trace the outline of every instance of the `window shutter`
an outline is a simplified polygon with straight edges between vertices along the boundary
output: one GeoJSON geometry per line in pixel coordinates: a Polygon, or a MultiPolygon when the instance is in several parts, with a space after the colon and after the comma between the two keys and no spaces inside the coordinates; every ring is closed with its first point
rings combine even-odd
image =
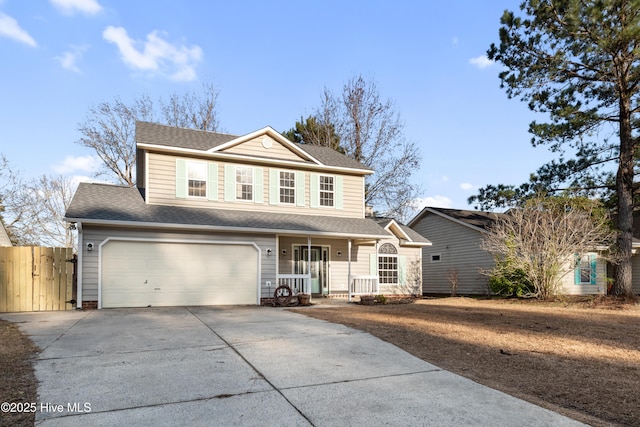
{"type": "Polygon", "coordinates": [[[208,200],[213,201],[218,201],[218,167],[217,163],[210,162],[208,165],[208,183],[207,194],[208,200]]]}
{"type": "Polygon", "coordinates": [[[596,255],[591,253],[590,258],[591,273],[590,280],[590,284],[592,285],[596,285],[597,283],[597,273],[596,266],[597,268],[596,255]]]}
{"type": "Polygon", "coordinates": [[[186,198],[187,194],[187,180],[186,159],[176,159],[176,198],[186,198]]]}
{"type": "Polygon", "coordinates": [[[264,204],[264,183],[263,168],[253,168],[254,188],[254,203],[259,204],[264,204]]]}
{"type": "Polygon", "coordinates": [[[319,174],[310,174],[310,208],[319,208],[319,174]]]}
{"type": "Polygon", "coordinates": [[[376,254],[370,254],[370,258],[369,273],[370,275],[374,276],[378,275],[378,255],[376,254]]]}
{"type": "Polygon", "coordinates": [[[579,285],[581,284],[581,280],[580,263],[581,258],[579,254],[575,254],[574,257],[575,261],[574,280],[574,284],[579,285]]]}
{"type": "Polygon", "coordinates": [[[341,176],[336,176],[335,179],[335,208],[338,209],[343,209],[343,177],[341,176]]]}
{"type": "Polygon", "coordinates": [[[236,197],[235,190],[236,185],[235,178],[236,180],[235,173],[235,166],[226,164],[225,167],[225,175],[224,179],[225,179],[224,187],[225,191],[224,198],[225,201],[235,201],[236,197]]]}
{"type": "Polygon", "coordinates": [[[279,205],[279,170],[271,168],[269,171],[269,204],[274,205],[279,205]]]}
{"type": "Polygon", "coordinates": [[[296,172],[296,205],[303,207],[305,206],[305,172],[296,172]]]}
{"type": "Polygon", "coordinates": [[[398,255],[397,259],[398,265],[398,284],[401,286],[405,286],[407,285],[406,262],[406,256],[398,255]]]}

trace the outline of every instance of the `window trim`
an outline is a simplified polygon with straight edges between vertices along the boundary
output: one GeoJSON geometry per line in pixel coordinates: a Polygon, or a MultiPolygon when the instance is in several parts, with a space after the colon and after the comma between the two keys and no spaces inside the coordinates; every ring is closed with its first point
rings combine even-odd
{"type": "MultiPolygon", "coordinates": [[[[255,189],[254,168],[250,166],[244,166],[236,165],[234,169],[234,180],[235,178],[234,187],[234,200],[238,202],[254,202],[256,194],[255,193],[255,189]],[[251,190],[251,199],[246,199],[238,196],[238,186],[243,186],[246,185],[250,186],[251,190]],[[238,181],[238,172],[245,169],[248,173],[247,175],[250,179],[250,184],[244,183],[238,181]]],[[[243,187],[240,187],[240,196],[243,192],[243,187]]]]}
{"type": "Polygon", "coordinates": [[[209,176],[208,166],[207,162],[190,160],[187,160],[185,168],[186,180],[186,194],[187,198],[204,199],[208,199],[209,184],[208,186],[209,176]],[[204,172],[204,176],[202,180],[192,180],[195,181],[200,181],[204,183],[204,195],[197,195],[191,194],[191,190],[190,181],[192,181],[190,175],[191,167],[196,166],[196,165],[202,167],[204,172]]]}
{"type": "Polygon", "coordinates": [[[323,208],[336,209],[336,178],[334,175],[322,174],[318,174],[318,207],[323,208]],[[323,190],[322,187],[323,183],[322,182],[323,178],[331,178],[331,185],[332,189],[331,191],[323,190]],[[331,194],[331,204],[329,205],[322,203],[323,197],[322,198],[323,193],[331,194]]]}
{"type": "Polygon", "coordinates": [[[398,286],[400,283],[400,265],[399,258],[397,254],[378,254],[377,259],[378,263],[377,267],[379,284],[382,285],[398,286]],[[393,259],[395,260],[395,269],[383,269],[381,263],[384,258],[393,259]],[[383,281],[389,278],[389,276],[384,276],[384,280],[383,279],[383,271],[395,273],[395,281],[393,282],[383,281]]]}
{"type": "Polygon", "coordinates": [[[295,171],[285,170],[278,170],[278,203],[283,205],[294,206],[297,204],[297,175],[295,171]],[[292,185],[291,187],[284,187],[281,185],[282,181],[282,174],[284,173],[289,174],[293,177],[291,181],[292,185]],[[283,198],[282,190],[292,190],[293,192],[291,196],[292,200],[291,202],[283,201],[282,196],[283,198]]]}

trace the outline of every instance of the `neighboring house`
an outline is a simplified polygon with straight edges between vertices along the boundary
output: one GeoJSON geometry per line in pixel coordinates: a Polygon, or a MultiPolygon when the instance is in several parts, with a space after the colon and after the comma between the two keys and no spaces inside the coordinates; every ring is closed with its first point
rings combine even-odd
{"type": "Polygon", "coordinates": [[[170,305],[259,304],[262,299],[272,297],[278,284],[288,284],[296,291],[303,291],[318,296],[343,296],[368,293],[420,293],[421,277],[412,276],[410,266],[420,261],[422,247],[429,244],[428,240],[392,220],[382,225],[364,215],[365,177],[374,171],[329,148],[292,143],[270,127],[239,136],[138,122],[136,129],[137,155],[137,186],[133,188],[100,184],[80,184],[64,219],[77,225],[79,238],[78,302],[81,306],[101,308],[170,305]]]}
{"type": "MultiPolygon", "coordinates": [[[[452,289],[452,279],[457,279],[457,293],[464,295],[485,295],[490,293],[488,279],[482,272],[494,267],[494,257],[480,247],[488,227],[493,224],[496,218],[501,214],[478,211],[426,207],[408,223],[409,227],[424,236],[428,236],[433,245],[423,247],[422,264],[423,294],[450,294],[452,289]]],[[[570,295],[591,294],[601,294],[606,292],[607,263],[594,252],[586,254],[578,260],[570,260],[576,264],[575,273],[563,277],[563,292],[570,295]]]]}
{"type": "Polygon", "coordinates": [[[3,247],[9,246],[13,246],[13,245],[3,224],[0,221],[0,247],[5,246],[3,247]]]}

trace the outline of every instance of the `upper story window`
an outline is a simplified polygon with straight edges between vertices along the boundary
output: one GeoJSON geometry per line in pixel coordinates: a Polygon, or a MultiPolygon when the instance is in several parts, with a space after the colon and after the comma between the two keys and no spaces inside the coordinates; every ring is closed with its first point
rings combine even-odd
{"type": "Polygon", "coordinates": [[[207,164],[200,162],[187,162],[188,195],[195,197],[206,197],[207,193],[207,164]]]}
{"type": "Polygon", "coordinates": [[[295,177],[295,173],[286,171],[280,171],[279,176],[279,199],[280,203],[289,204],[295,204],[296,202],[295,187],[296,189],[295,177]]]}
{"type": "Polygon", "coordinates": [[[253,177],[253,169],[249,167],[242,167],[238,166],[235,170],[236,182],[236,200],[243,200],[252,201],[253,199],[254,188],[253,177]]]}
{"type": "Polygon", "coordinates": [[[334,207],[334,177],[332,176],[321,175],[319,178],[319,196],[320,206],[325,206],[334,207]]]}

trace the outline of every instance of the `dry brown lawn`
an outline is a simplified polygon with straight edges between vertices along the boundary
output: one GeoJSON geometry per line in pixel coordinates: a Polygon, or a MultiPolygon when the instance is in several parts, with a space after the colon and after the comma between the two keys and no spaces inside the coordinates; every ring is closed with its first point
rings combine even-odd
{"type": "Polygon", "coordinates": [[[337,307],[314,306],[295,310],[309,316],[343,324],[365,331],[397,346],[430,363],[483,384],[595,426],[621,425],[640,426],[640,306],[603,299],[597,300],[549,303],[513,300],[479,300],[467,298],[418,299],[414,304],[368,306],[353,304],[337,307]]]}
{"type": "MultiPolygon", "coordinates": [[[[23,335],[15,325],[0,319],[0,403],[4,402],[16,404],[20,404],[36,402],[37,396],[37,383],[32,366],[32,358],[39,350],[27,337],[23,335]]],[[[35,417],[35,412],[6,412],[0,411],[0,426],[33,426],[35,417]]]]}

